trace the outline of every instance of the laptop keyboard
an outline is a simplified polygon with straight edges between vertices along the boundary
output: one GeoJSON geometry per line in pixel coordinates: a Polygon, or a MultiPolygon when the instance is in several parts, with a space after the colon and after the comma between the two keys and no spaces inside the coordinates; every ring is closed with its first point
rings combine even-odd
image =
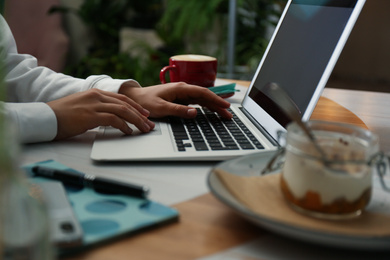
{"type": "Polygon", "coordinates": [[[173,132],[178,150],[184,152],[186,148],[193,147],[198,151],[221,150],[240,150],[238,149],[249,150],[264,149],[263,146],[251,132],[234,113],[230,108],[229,111],[234,115],[231,120],[221,118],[215,113],[205,108],[197,108],[197,117],[193,119],[184,119],[176,117],[170,117],[170,122],[173,132]]]}

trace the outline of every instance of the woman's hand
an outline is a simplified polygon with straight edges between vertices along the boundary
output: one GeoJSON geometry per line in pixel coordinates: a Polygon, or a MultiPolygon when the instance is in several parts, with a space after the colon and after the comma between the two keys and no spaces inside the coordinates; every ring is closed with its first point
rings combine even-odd
{"type": "Polygon", "coordinates": [[[192,118],[196,116],[196,111],[193,107],[186,106],[190,104],[196,104],[207,107],[212,111],[216,112],[225,118],[230,118],[233,116],[226,109],[230,107],[230,103],[225,100],[206,88],[187,84],[179,82],[181,83],[171,83],[141,88],[126,87],[126,83],[122,84],[119,92],[129,97],[145,108],[150,112],[150,116],[156,118],[167,116],[177,116],[185,118],[192,118]]]}
{"type": "Polygon", "coordinates": [[[124,95],[104,91],[95,89],[73,94],[63,98],[49,102],[48,103],[56,115],[58,127],[56,139],[62,139],[74,136],[83,133],[88,130],[100,126],[111,126],[120,130],[126,134],[131,134],[132,130],[126,122],[134,124],[137,128],[143,132],[148,132],[154,128],[154,123],[148,120],[149,112],[140,105],[124,95]]]}

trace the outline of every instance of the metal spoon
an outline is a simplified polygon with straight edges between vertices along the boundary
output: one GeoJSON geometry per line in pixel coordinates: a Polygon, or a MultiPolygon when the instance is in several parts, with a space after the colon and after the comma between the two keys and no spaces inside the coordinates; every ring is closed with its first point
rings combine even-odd
{"type": "Polygon", "coordinates": [[[269,83],[262,89],[263,93],[267,95],[275,104],[277,104],[290,119],[298,124],[302,129],[314,146],[319,153],[324,163],[328,163],[327,157],[325,153],[318,143],[310,128],[302,121],[300,113],[298,109],[295,104],[285,91],[275,83],[269,83]]]}

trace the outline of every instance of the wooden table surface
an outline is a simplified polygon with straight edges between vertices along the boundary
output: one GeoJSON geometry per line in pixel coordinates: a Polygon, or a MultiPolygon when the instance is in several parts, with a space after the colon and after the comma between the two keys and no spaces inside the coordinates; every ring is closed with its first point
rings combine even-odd
{"type": "MultiPolygon", "coordinates": [[[[250,223],[237,215],[235,212],[220,202],[209,193],[190,200],[172,206],[180,212],[180,217],[179,221],[138,234],[109,243],[65,259],[72,260],[113,260],[136,259],[144,260],[153,259],[166,260],[179,259],[193,259],[212,254],[233,247],[262,236],[268,232],[250,223]]],[[[328,120],[353,124],[363,127],[366,127],[363,121],[351,112],[331,100],[327,98],[321,97],[312,115],[312,119],[328,120]]],[[[238,81],[239,84],[248,86],[249,82],[238,81]]]]}

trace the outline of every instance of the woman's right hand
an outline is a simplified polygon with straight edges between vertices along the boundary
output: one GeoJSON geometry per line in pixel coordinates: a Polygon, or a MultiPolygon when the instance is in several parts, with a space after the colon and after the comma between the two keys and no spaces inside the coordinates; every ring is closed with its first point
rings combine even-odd
{"type": "Polygon", "coordinates": [[[111,126],[120,130],[126,134],[131,134],[133,130],[128,126],[127,122],[135,125],[141,132],[150,132],[156,125],[148,119],[149,112],[136,102],[122,94],[118,94],[96,89],[91,89],[86,91],[73,94],[47,103],[53,110],[57,118],[57,124],[58,126],[56,140],[76,136],[99,126],[111,126]]]}

